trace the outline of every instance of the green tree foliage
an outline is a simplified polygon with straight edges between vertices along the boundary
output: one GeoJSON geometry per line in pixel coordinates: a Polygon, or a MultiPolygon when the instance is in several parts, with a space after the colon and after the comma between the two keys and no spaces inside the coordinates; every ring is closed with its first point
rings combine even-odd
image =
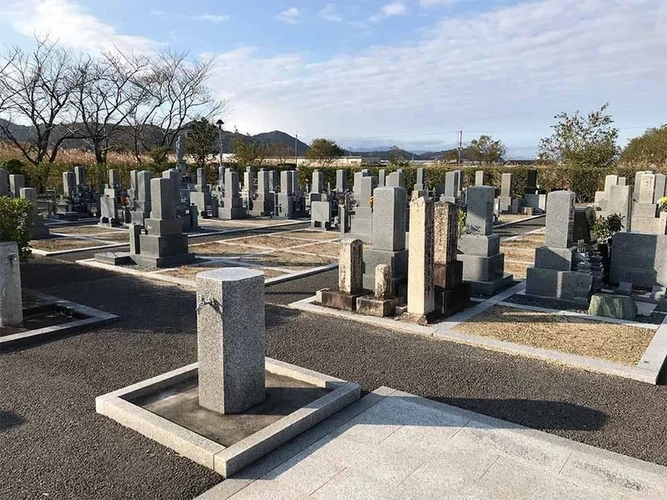
{"type": "Polygon", "coordinates": [[[465,151],[465,157],[471,161],[480,162],[484,164],[496,164],[501,162],[506,153],[506,146],[499,140],[493,140],[491,136],[486,135],[482,135],[477,139],[472,140],[465,151]]]}
{"type": "Polygon", "coordinates": [[[233,142],[233,152],[236,162],[239,167],[250,166],[260,166],[264,161],[267,156],[267,150],[266,146],[252,139],[251,135],[244,135],[235,130],[233,142]]]}
{"type": "Polygon", "coordinates": [[[389,156],[388,165],[395,168],[404,168],[410,166],[410,160],[406,158],[402,152],[397,146],[393,146],[389,156]]]}
{"type": "Polygon", "coordinates": [[[0,199],[0,242],[14,241],[18,244],[19,256],[22,261],[26,260],[31,252],[29,245],[33,211],[33,204],[27,200],[2,196],[0,199]]]}
{"type": "Polygon", "coordinates": [[[156,165],[160,166],[166,163],[171,150],[170,146],[161,146],[151,150],[149,153],[149,156],[156,165]]]}
{"type": "Polygon", "coordinates": [[[607,112],[608,102],[597,111],[591,112],[585,117],[580,115],[578,110],[572,116],[564,112],[554,116],[559,122],[551,127],[555,132],[550,136],[541,140],[539,146],[539,157],[541,161],[563,164],[567,166],[581,167],[607,168],[614,165],[619,155],[619,148],[616,143],[618,136],[618,129],[612,126],[613,122],[612,118],[607,112]]]}
{"type": "Polygon", "coordinates": [[[310,148],[306,154],[306,157],[310,160],[326,166],[331,164],[335,158],[343,156],[344,152],[334,141],[322,138],[317,138],[312,141],[310,148]]]}
{"type": "Polygon", "coordinates": [[[209,158],[214,157],[218,154],[219,150],[218,146],[219,132],[216,126],[212,124],[205,118],[200,118],[191,122],[185,141],[185,147],[188,153],[193,157],[198,168],[205,168],[209,158]]]}
{"type": "Polygon", "coordinates": [[[633,138],[628,144],[622,154],[620,160],[622,162],[628,163],[650,165],[648,164],[661,165],[667,164],[667,124],[662,126],[648,129],[643,135],[633,138]]]}

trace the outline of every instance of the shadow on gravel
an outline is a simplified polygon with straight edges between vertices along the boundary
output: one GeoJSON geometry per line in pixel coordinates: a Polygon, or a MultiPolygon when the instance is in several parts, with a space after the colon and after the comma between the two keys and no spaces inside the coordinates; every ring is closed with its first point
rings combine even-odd
{"type": "Polygon", "coordinates": [[[7,429],[13,427],[18,426],[24,423],[24,418],[19,415],[12,412],[6,411],[0,411],[0,433],[7,429]]]}
{"type": "Polygon", "coordinates": [[[539,430],[564,430],[593,431],[601,429],[608,419],[607,415],[601,411],[583,406],[565,402],[542,400],[513,399],[439,398],[429,398],[442,403],[502,419],[539,430]]]}

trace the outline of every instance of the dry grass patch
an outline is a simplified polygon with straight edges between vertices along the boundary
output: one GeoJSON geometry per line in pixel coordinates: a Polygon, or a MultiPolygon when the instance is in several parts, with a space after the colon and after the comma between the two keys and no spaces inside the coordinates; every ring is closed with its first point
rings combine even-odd
{"type": "Polygon", "coordinates": [[[115,231],[111,230],[104,233],[100,233],[89,236],[96,239],[103,240],[113,242],[129,242],[129,233],[127,232],[115,231]]]}
{"type": "Polygon", "coordinates": [[[570,354],[595,358],[631,366],[637,365],[655,334],[654,330],[590,320],[585,318],[524,310],[499,306],[494,306],[484,312],[453,328],[454,332],[468,334],[545,349],[558,351],[570,354]]]}
{"type": "Polygon", "coordinates": [[[340,247],[337,242],[325,242],[292,249],[293,251],[325,256],[328,257],[338,259],[339,255],[340,247]]]}
{"type": "Polygon", "coordinates": [[[209,243],[197,244],[189,244],[189,251],[199,256],[226,257],[240,256],[248,253],[252,253],[256,251],[255,249],[228,243],[214,242],[207,242],[209,243]]]}
{"type": "Polygon", "coordinates": [[[58,225],[56,226],[51,226],[50,231],[54,233],[58,233],[70,235],[90,235],[97,234],[105,232],[105,229],[97,225],[73,226],[62,226],[58,225]]]}
{"type": "Polygon", "coordinates": [[[316,231],[312,230],[301,230],[297,231],[293,231],[285,234],[286,238],[287,237],[309,240],[326,241],[338,239],[337,238],[341,235],[337,232],[316,231]]]}
{"type": "Polygon", "coordinates": [[[529,217],[531,217],[530,216],[523,214],[500,214],[498,218],[498,224],[502,224],[516,221],[525,219],[529,217]]]}
{"type": "Polygon", "coordinates": [[[526,279],[527,270],[526,272],[527,267],[534,265],[532,262],[510,261],[509,262],[506,257],[505,263],[504,270],[507,273],[513,274],[515,279],[526,279]]]}
{"type": "MultiPolygon", "coordinates": [[[[104,246],[104,243],[100,241],[87,240],[83,240],[71,238],[52,238],[54,239],[34,240],[30,242],[31,248],[48,252],[53,252],[77,249],[83,249],[104,246]]],[[[112,241],[107,243],[112,244],[112,241]]]]}
{"type": "Polygon", "coordinates": [[[253,236],[235,239],[229,241],[235,245],[249,246],[258,248],[275,250],[278,249],[283,249],[305,243],[305,242],[282,236],[275,236],[264,235],[260,236],[253,236]]]}
{"type": "Polygon", "coordinates": [[[243,257],[243,261],[251,262],[265,266],[283,268],[287,269],[302,270],[318,267],[333,263],[338,261],[338,259],[320,255],[309,255],[286,252],[271,252],[273,253],[243,257]]]}
{"type": "MultiPolygon", "coordinates": [[[[161,274],[183,279],[195,281],[196,275],[200,273],[217,269],[231,267],[240,267],[220,262],[216,262],[214,263],[208,263],[196,266],[184,266],[171,270],[159,273],[161,274]]],[[[252,268],[264,272],[266,279],[285,275],[286,273],[270,269],[262,268],[252,268]]]]}

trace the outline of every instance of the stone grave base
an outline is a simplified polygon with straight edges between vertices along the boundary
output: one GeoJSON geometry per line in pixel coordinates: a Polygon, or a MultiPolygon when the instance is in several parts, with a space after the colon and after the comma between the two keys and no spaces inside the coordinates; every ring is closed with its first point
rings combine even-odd
{"type": "Polygon", "coordinates": [[[351,311],[355,311],[357,307],[357,299],[365,295],[367,295],[371,292],[365,291],[355,294],[348,294],[337,290],[323,289],[318,294],[322,306],[337,309],[351,311]]]}
{"type": "Polygon", "coordinates": [[[446,318],[464,309],[469,304],[471,291],[469,283],[462,283],[457,286],[449,290],[435,286],[435,301],[436,311],[441,317],[446,318]]]}
{"type": "Polygon", "coordinates": [[[241,414],[223,415],[203,408],[198,405],[198,363],[193,364],[96,398],[96,411],[148,437],[186,457],[217,472],[227,478],[360,398],[360,389],[358,385],[272,359],[266,358],[266,400],[241,414]]]}
{"type": "Polygon", "coordinates": [[[99,262],[112,265],[130,265],[134,264],[130,252],[106,252],[104,253],[99,253],[94,255],[94,259],[99,262]]]}
{"type": "Polygon", "coordinates": [[[159,257],[141,254],[137,255],[131,255],[132,260],[138,265],[148,267],[164,268],[165,267],[174,267],[194,262],[196,257],[194,253],[193,253],[159,257]]]}
{"type": "Polygon", "coordinates": [[[512,285],[514,278],[512,274],[504,273],[502,278],[492,281],[465,281],[469,284],[471,296],[492,296],[508,287],[512,285]]]}
{"type": "Polygon", "coordinates": [[[358,313],[377,317],[389,317],[394,315],[396,306],[400,303],[398,298],[380,299],[371,294],[359,297],[356,301],[356,310],[358,313]]]}
{"type": "Polygon", "coordinates": [[[219,207],[219,218],[223,220],[228,220],[243,219],[248,217],[248,213],[244,207],[237,207],[233,208],[219,207]]]}
{"type": "Polygon", "coordinates": [[[12,348],[72,334],[84,327],[96,324],[104,324],[117,318],[117,316],[82,305],[37,292],[23,289],[23,321],[21,325],[10,327],[0,327],[0,352],[7,348],[12,348]]]}

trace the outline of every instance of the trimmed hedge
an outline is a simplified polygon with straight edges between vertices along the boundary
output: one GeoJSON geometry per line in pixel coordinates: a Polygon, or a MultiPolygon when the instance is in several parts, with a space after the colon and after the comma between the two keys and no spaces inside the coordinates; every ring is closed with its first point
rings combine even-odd
{"type": "Polygon", "coordinates": [[[26,260],[31,252],[29,245],[31,231],[33,212],[33,204],[27,200],[2,196],[0,199],[0,241],[5,242],[11,241],[16,242],[18,246],[19,256],[22,261],[26,260]]]}

